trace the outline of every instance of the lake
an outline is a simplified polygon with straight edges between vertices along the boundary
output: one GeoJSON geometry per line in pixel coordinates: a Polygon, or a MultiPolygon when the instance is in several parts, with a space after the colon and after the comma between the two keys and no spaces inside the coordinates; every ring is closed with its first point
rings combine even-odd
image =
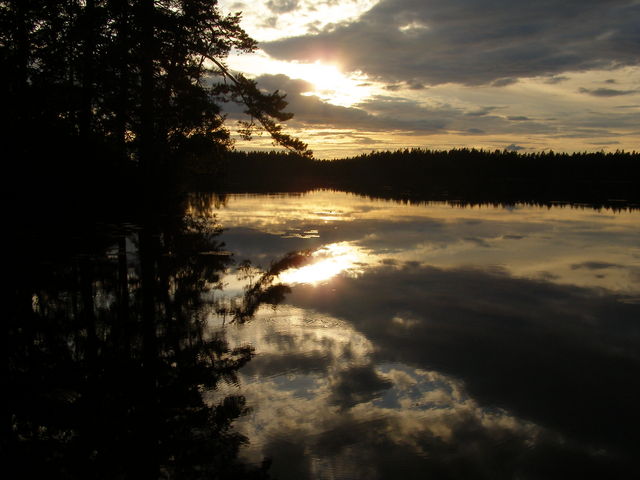
{"type": "Polygon", "coordinates": [[[72,478],[100,470],[102,477],[338,479],[470,479],[629,478],[638,475],[640,366],[640,211],[593,209],[586,206],[458,205],[453,202],[414,203],[375,199],[342,192],[316,191],[297,195],[192,195],[184,205],[185,215],[154,222],[152,226],[104,225],[92,229],[88,248],[85,232],[72,234],[30,259],[18,275],[11,350],[10,401],[13,420],[11,450],[16,459],[41,458],[33,469],[55,469],[72,478]]]}

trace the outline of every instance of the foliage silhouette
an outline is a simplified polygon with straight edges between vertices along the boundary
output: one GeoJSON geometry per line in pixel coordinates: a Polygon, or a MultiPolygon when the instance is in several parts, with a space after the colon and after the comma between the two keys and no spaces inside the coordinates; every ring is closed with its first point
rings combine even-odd
{"type": "Polygon", "coordinates": [[[261,466],[247,466],[237,459],[239,448],[249,440],[233,431],[232,421],[249,410],[242,396],[220,396],[216,388],[222,381],[237,382],[236,372],[254,356],[251,346],[230,349],[222,333],[207,328],[207,317],[216,310],[210,294],[221,287],[220,277],[234,261],[217,237],[221,230],[213,218],[187,214],[151,218],[136,227],[124,225],[104,225],[91,231],[63,233],[43,244],[36,230],[21,235],[13,250],[20,260],[11,271],[14,299],[4,330],[7,341],[8,371],[3,380],[8,407],[2,446],[7,471],[20,472],[25,479],[43,475],[55,478],[167,478],[268,479],[268,461],[261,466]]]}
{"type": "Polygon", "coordinates": [[[280,122],[288,120],[292,115],[283,111],[287,104],[280,92],[264,93],[253,81],[231,73],[223,62],[230,52],[247,53],[256,49],[256,43],[239,26],[240,14],[222,15],[215,0],[66,0],[58,3],[41,0],[1,0],[0,5],[0,64],[4,73],[0,85],[5,109],[2,127],[13,164],[24,166],[18,178],[29,185],[38,177],[41,182],[35,188],[44,188],[54,178],[78,188],[78,183],[96,185],[106,176],[110,180],[137,175],[135,185],[151,186],[167,175],[173,181],[179,172],[207,169],[214,172],[221,154],[233,145],[222,106],[227,102],[243,103],[250,118],[241,130],[258,126],[271,134],[275,143],[306,156],[312,155],[305,144],[284,133],[280,122]]]}

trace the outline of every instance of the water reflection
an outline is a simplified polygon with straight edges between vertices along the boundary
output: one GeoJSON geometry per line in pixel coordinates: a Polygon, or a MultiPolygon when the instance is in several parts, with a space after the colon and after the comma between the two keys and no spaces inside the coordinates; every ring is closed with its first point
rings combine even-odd
{"type": "Polygon", "coordinates": [[[384,262],[418,261],[445,268],[465,266],[504,267],[517,277],[542,278],[558,283],[606,288],[618,291],[638,292],[640,269],[640,243],[638,239],[638,212],[614,212],[610,210],[532,207],[520,205],[508,208],[496,207],[456,208],[446,204],[411,205],[379,200],[372,200],[350,194],[322,191],[300,196],[232,196],[227,208],[215,210],[226,229],[224,237],[240,258],[250,258],[255,265],[267,265],[270,260],[292,251],[321,249],[334,244],[346,245],[357,252],[359,262],[375,265],[384,262]],[[317,231],[312,237],[294,236],[289,232],[304,232],[317,231]],[[329,220],[320,214],[333,211],[333,217],[329,220]]]}
{"type": "Polygon", "coordinates": [[[308,479],[483,478],[498,479],[631,478],[638,476],[640,345],[640,213],[523,207],[466,209],[439,204],[413,205],[376,201],[331,191],[301,196],[194,196],[183,210],[134,224],[59,229],[44,243],[38,229],[20,238],[12,252],[21,262],[10,272],[15,300],[6,327],[9,367],[4,386],[11,414],[2,448],[27,477],[49,474],[74,478],[253,478],[308,479]]]}
{"type": "Polygon", "coordinates": [[[259,353],[241,374],[241,390],[257,408],[243,427],[253,441],[244,455],[258,459],[265,455],[274,457],[273,470],[280,478],[367,478],[395,478],[399,471],[405,478],[423,478],[424,474],[445,475],[449,478],[513,478],[515,472],[527,473],[527,478],[565,478],[579,474],[583,478],[620,478],[639,469],[634,463],[640,420],[637,409],[640,333],[637,321],[640,310],[611,294],[511,277],[503,272],[476,270],[449,270],[415,265],[377,268],[356,279],[342,275],[330,284],[294,287],[287,301],[292,306],[259,313],[259,321],[229,333],[233,342],[253,341],[259,353]]]}
{"type": "Polygon", "coordinates": [[[250,462],[268,456],[273,457],[272,472],[280,478],[630,478],[640,473],[635,457],[640,416],[635,402],[640,392],[640,335],[638,214],[585,210],[526,208],[453,209],[442,205],[413,206],[367,201],[353,196],[323,192],[300,198],[281,199],[282,209],[257,214],[258,222],[243,216],[244,211],[258,206],[252,197],[231,197],[221,215],[232,227],[225,233],[243,254],[258,261],[264,253],[304,248],[322,252],[327,246],[340,245],[358,255],[320,280],[304,276],[305,267],[289,273],[301,275],[278,310],[258,309],[255,323],[225,329],[231,344],[255,344],[257,357],[240,372],[241,383],[228,392],[242,392],[255,407],[251,416],[241,420],[241,430],[253,440],[241,453],[250,462]],[[306,217],[304,213],[330,210],[342,213],[333,219],[306,217]],[[284,232],[317,230],[317,238],[292,237],[284,232]]]}
{"type": "Polygon", "coordinates": [[[144,219],[138,226],[82,224],[58,226],[50,242],[42,242],[40,226],[22,231],[11,251],[19,261],[10,271],[14,296],[9,317],[3,323],[7,350],[8,368],[3,380],[7,414],[2,446],[5,472],[13,472],[17,478],[268,478],[267,464],[248,467],[237,459],[239,448],[249,440],[232,428],[232,422],[249,411],[243,395],[222,395],[217,388],[221,383],[237,383],[237,371],[254,356],[251,345],[229,346],[222,332],[209,329],[206,320],[215,307],[209,297],[221,287],[220,278],[233,261],[219,239],[220,229],[211,217],[183,216],[179,210],[171,215],[144,219]]]}
{"type": "Polygon", "coordinates": [[[312,254],[312,260],[310,264],[298,268],[286,270],[279,275],[280,280],[287,284],[296,284],[300,283],[315,284],[328,280],[343,272],[348,272],[352,275],[362,271],[361,267],[365,265],[365,254],[358,248],[346,242],[328,244],[316,250],[312,254]]]}

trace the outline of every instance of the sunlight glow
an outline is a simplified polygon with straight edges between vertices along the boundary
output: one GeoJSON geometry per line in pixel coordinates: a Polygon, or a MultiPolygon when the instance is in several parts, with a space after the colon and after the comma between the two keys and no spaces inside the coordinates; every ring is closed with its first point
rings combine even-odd
{"type": "Polygon", "coordinates": [[[302,94],[307,96],[314,95],[328,103],[341,106],[348,107],[360,102],[372,95],[372,89],[365,76],[359,72],[348,76],[342,73],[336,65],[325,65],[318,62],[313,64],[296,64],[301,67],[300,72],[300,78],[304,79],[314,86],[315,90],[302,94]]]}
{"type": "Polygon", "coordinates": [[[258,76],[275,72],[285,75],[291,79],[302,80],[308,83],[308,90],[300,93],[306,96],[316,96],[327,103],[348,107],[358,103],[372,96],[375,88],[364,74],[357,72],[350,74],[346,74],[341,71],[339,65],[322,63],[318,61],[313,63],[286,62],[273,59],[263,52],[259,51],[254,54],[230,56],[228,60],[229,66],[234,70],[241,71],[252,76],[258,76]]]}
{"type": "Polygon", "coordinates": [[[312,254],[317,260],[310,264],[297,269],[290,269],[280,274],[279,277],[282,282],[288,284],[302,283],[309,284],[317,284],[327,280],[343,272],[347,271],[357,274],[362,272],[364,253],[358,248],[345,242],[326,245],[312,254]]]}

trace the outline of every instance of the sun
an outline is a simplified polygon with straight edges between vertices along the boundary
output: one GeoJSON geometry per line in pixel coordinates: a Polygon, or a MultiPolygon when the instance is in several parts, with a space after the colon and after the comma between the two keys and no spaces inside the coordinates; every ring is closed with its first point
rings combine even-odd
{"type": "Polygon", "coordinates": [[[308,82],[314,86],[314,90],[305,93],[302,95],[314,95],[326,102],[341,106],[349,107],[371,96],[371,90],[364,75],[360,73],[348,75],[342,72],[337,65],[329,65],[316,62],[311,64],[297,64],[296,73],[298,77],[308,82]]]}
{"type": "Polygon", "coordinates": [[[316,91],[334,91],[349,86],[350,80],[346,75],[342,73],[336,65],[327,65],[319,62],[308,64],[293,64],[291,73],[296,74],[314,86],[316,91]]]}
{"type": "Polygon", "coordinates": [[[362,72],[344,73],[339,64],[330,64],[317,61],[312,63],[290,62],[275,60],[260,51],[249,55],[237,55],[229,57],[229,64],[232,69],[244,72],[251,75],[256,76],[271,72],[277,72],[283,74],[292,79],[303,80],[312,86],[310,90],[301,94],[308,96],[314,95],[327,103],[345,107],[349,107],[359,103],[372,96],[374,87],[367,77],[362,72]]]}

